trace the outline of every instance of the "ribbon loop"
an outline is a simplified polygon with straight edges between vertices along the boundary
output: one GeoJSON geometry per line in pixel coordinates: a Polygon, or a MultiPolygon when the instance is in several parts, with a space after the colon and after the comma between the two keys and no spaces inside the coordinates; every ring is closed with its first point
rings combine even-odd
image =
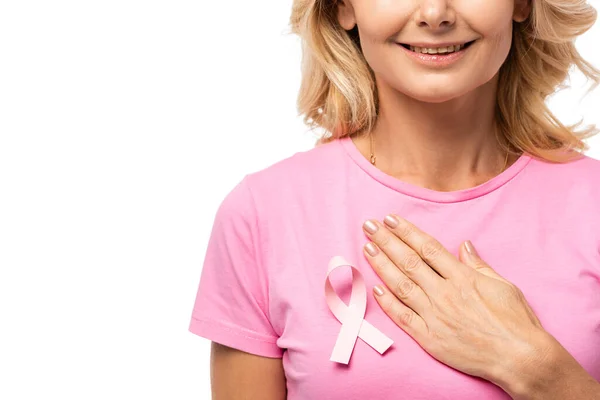
{"type": "Polygon", "coordinates": [[[366,311],[367,296],[366,287],[363,276],[357,268],[349,263],[342,256],[333,256],[329,263],[325,286],[325,292],[327,303],[332,313],[342,324],[330,358],[329,360],[347,365],[358,337],[377,351],[382,354],[393,344],[392,340],[364,319],[366,311]],[[352,290],[349,305],[345,304],[334,291],[329,278],[332,271],[343,266],[351,267],[352,274],[352,290]]]}

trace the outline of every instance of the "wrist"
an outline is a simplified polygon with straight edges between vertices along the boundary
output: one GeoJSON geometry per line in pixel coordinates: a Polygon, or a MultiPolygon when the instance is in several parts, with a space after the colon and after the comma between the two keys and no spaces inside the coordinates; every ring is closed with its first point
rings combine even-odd
{"type": "Polygon", "coordinates": [[[510,395],[514,400],[521,399],[525,399],[532,400],[537,399],[536,395],[542,393],[540,385],[544,385],[549,377],[554,376],[554,370],[557,365],[556,361],[559,356],[559,351],[562,347],[551,334],[545,331],[539,331],[530,336],[530,340],[520,346],[514,346],[513,352],[507,352],[507,357],[500,365],[497,379],[493,382],[510,395]]]}

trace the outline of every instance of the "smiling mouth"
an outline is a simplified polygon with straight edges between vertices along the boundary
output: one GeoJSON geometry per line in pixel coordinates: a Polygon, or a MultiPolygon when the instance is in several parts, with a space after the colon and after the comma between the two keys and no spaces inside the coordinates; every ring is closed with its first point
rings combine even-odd
{"type": "Polygon", "coordinates": [[[450,54],[461,51],[467,48],[477,40],[473,40],[464,44],[452,46],[443,47],[439,47],[429,48],[412,46],[408,44],[400,43],[399,44],[408,50],[416,53],[431,54],[438,54],[445,55],[450,54]]]}

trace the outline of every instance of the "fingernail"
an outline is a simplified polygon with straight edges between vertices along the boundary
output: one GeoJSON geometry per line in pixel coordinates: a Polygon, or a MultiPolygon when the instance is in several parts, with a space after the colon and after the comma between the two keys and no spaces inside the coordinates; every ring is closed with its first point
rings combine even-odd
{"type": "Polygon", "coordinates": [[[378,252],[378,251],[374,243],[370,242],[365,245],[366,250],[370,256],[376,256],[378,252]]]}
{"type": "Polygon", "coordinates": [[[395,216],[391,215],[387,215],[384,219],[385,224],[389,226],[391,228],[395,228],[398,226],[399,222],[398,220],[395,216]]]}
{"type": "Polygon", "coordinates": [[[378,286],[377,285],[373,288],[374,291],[378,296],[382,296],[384,293],[382,289],[378,286]]]}
{"type": "Polygon", "coordinates": [[[473,256],[478,257],[478,254],[470,240],[469,240],[465,242],[465,247],[468,253],[473,256]]]}
{"type": "Polygon", "coordinates": [[[370,220],[367,220],[364,224],[363,226],[366,231],[371,234],[374,234],[377,230],[378,228],[376,224],[370,220]]]}

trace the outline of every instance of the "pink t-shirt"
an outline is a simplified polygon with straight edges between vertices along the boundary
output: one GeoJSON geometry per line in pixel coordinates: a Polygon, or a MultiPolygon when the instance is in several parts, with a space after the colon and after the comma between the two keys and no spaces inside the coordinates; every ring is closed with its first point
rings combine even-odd
{"type": "MultiPolygon", "coordinates": [[[[525,154],[501,174],[474,188],[450,192],[439,192],[409,184],[382,172],[364,157],[348,137],[295,154],[262,170],[246,175],[224,199],[216,214],[189,328],[196,335],[257,355],[283,358],[289,400],[441,399],[494,400],[511,398],[496,385],[452,369],[429,355],[382,311],[372,294],[372,286],[383,283],[363,255],[363,246],[368,240],[361,226],[369,218],[383,219],[390,212],[398,213],[438,240],[457,257],[460,243],[470,239],[481,255],[496,271],[521,289],[544,326],[596,379],[600,380],[600,161],[587,157],[565,164],[548,163],[525,154]],[[334,256],[341,256],[362,272],[368,290],[365,319],[394,342],[382,356],[359,337],[347,366],[329,360],[341,326],[326,304],[325,288],[329,260],[334,256]]],[[[350,298],[350,268],[331,275],[334,288],[345,303],[350,298]]]]}

